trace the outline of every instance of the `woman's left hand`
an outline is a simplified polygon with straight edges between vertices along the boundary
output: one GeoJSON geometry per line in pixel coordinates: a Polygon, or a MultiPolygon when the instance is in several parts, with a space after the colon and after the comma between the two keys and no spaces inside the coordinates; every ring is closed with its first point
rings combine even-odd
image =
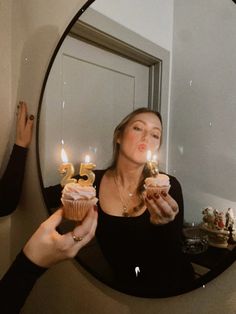
{"type": "Polygon", "coordinates": [[[33,128],[34,120],[34,116],[31,114],[28,118],[28,111],[26,102],[22,101],[19,102],[19,103],[17,115],[16,135],[15,143],[19,146],[26,148],[30,145],[32,137],[33,128]]]}
{"type": "Polygon", "coordinates": [[[35,264],[39,266],[47,268],[59,262],[69,258],[73,258],[83,246],[87,244],[94,236],[97,224],[97,211],[95,208],[91,208],[86,216],[83,221],[79,225],[75,227],[73,231],[62,235],[57,232],[56,228],[62,220],[63,216],[63,210],[61,209],[58,210],[42,223],[23,248],[24,254],[35,264]]]}
{"type": "Polygon", "coordinates": [[[150,213],[150,222],[154,224],[166,224],[174,220],[179,210],[177,202],[167,193],[163,192],[159,194],[157,193],[155,194],[151,197],[144,193],[144,197],[145,203],[150,213]]]}

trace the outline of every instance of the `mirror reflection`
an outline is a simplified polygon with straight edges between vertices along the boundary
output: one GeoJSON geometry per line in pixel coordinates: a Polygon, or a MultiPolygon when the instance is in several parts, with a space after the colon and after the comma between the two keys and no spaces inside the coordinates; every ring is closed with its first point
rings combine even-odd
{"type": "MultiPolygon", "coordinates": [[[[96,190],[97,203],[99,215],[96,239],[85,248],[78,258],[79,262],[101,280],[119,290],[133,295],[149,297],[169,296],[190,290],[204,283],[215,276],[234,260],[235,233],[234,228],[234,199],[227,189],[218,190],[218,184],[214,182],[218,175],[212,169],[223,165],[216,155],[220,146],[213,138],[213,132],[219,135],[218,121],[211,103],[204,105],[204,116],[200,114],[202,109],[195,97],[202,97],[203,88],[200,83],[196,84],[193,78],[198,76],[196,69],[182,69],[184,58],[188,59],[195,39],[188,27],[196,28],[196,20],[187,21],[185,26],[181,20],[192,12],[192,4],[184,11],[185,0],[174,6],[175,18],[173,48],[171,98],[170,116],[168,104],[170,54],[167,50],[126,29],[130,41],[124,41],[123,26],[117,23],[111,2],[97,1],[86,11],[67,36],[54,62],[47,84],[41,109],[39,147],[41,172],[44,189],[45,202],[51,212],[60,205],[62,192],[61,177],[58,169],[62,162],[60,155],[62,148],[66,151],[69,162],[74,165],[75,171],[72,178],[81,179],[80,166],[87,154],[96,165],[94,186],[96,190]],[[158,154],[158,174],[150,172],[148,150],[153,155],[158,154]],[[134,110],[129,118],[121,120],[134,110]],[[207,162],[211,155],[211,165],[207,162]],[[187,107],[191,104],[192,111],[187,107]],[[161,112],[162,117],[155,112],[161,112]],[[183,209],[183,195],[185,205],[183,209]]],[[[78,182],[66,185],[62,199],[65,206],[68,194],[87,193],[93,197],[93,187],[81,186],[77,192],[78,182]]],[[[220,121],[226,122],[226,112],[232,108],[229,103],[220,121]]],[[[201,12],[200,6],[193,14],[196,19],[201,12]]],[[[208,29],[212,25],[198,26],[197,32],[201,33],[200,27],[208,29]]],[[[66,221],[63,229],[67,230],[72,222],[66,221]]],[[[202,38],[204,45],[208,38],[202,38]]],[[[193,54],[190,64],[196,58],[193,54]]]]}

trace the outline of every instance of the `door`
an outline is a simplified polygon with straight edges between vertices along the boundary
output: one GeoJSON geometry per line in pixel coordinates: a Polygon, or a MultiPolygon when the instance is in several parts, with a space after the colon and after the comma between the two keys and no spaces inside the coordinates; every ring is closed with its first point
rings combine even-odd
{"type": "Polygon", "coordinates": [[[113,130],[123,117],[136,108],[148,106],[149,88],[149,67],[72,37],[68,36],[64,42],[54,62],[47,84],[44,96],[44,103],[41,121],[44,126],[39,129],[44,130],[40,137],[40,156],[44,155],[41,163],[44,186],[56,184],[61,180],[56,170],[61,162],[60,158],[61,140],[64,139],[64,145],[70,161],[76,166],[83,160],[85,154],[90,150],[98,170],[107,167],[111,159],[113,130]]]}

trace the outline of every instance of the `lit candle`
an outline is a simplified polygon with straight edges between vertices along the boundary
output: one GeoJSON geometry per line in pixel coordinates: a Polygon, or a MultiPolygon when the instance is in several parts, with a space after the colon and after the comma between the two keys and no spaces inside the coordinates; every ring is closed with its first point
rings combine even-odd
{"type": "Polygon", "coordinates": [[[95,175],[92,170],[96,167],[96,165],[90,162],[90,157],[91,156],[87,155],[85,157],[85,162],[80,164],[80,176],[85,176],[87,177],[86,181],[85,179],[79,179],[78,182],[81,186],[92,186],[94,182],[95,178],[95,175]]]}
{"type": "Polygon", "coordinates": [[[67,154],[66,153],[63,147],[61,150],[61,158],[63,162],[60,166],[59,168],[59,172],[62,174],[65,174],[61,181],[61,186],[63,187],[68,183],[73,183],[77,182],[77,180],[72,178],[74,174],[74,169],[73,164],[68,162],[67,154]]]}
{"type": "Polygon", "coordinates": [[[147,166],[149,169],[152,175],[153,176],[159,175],[157,174],[159,173],[158,166],[158,159],[157,154],[152,155],[152,153],[149,149],[147,152],[147,166]]]}

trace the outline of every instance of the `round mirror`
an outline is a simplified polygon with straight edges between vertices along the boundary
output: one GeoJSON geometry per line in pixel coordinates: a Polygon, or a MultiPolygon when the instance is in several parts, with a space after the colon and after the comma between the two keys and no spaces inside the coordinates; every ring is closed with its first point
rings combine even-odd
{"type": "MultiPolygon", "coordinates": [[[[126,2],[102,1],[88,1],[73,21],[58,46],[46,75],[39,108],[39,118],[37,128],[37,145],[41,184],[46,206],[51,214],[60,205],[62,188],[59,167],[62,163],[61,156],[62,149],[66,151],[69,162],[73,164],[75,170],[69,176],[78,178],[80,174],[80,164],[84,162],[85,155],[89,154],[98,169],[105,169],[109,166],[112,156],[112,139],[114,128],[130,112],[143,106],[162,113],[163,121],[162,145],[159,156],[159,166],[162,171],[178,178],[182,185],[185,207],[183,218],[182,212],[177,216],[182,237],[174,240],[171,236],[174,223],[167,226],[151,226],[152,230],[141,229],[144,235],[142,243],[135,241],[136,225],[132,228],[130,253],[120,255],[120,263],[129,265],[128,256],[132,255],[133,250],[140,250],[144,265],[150,265],[150,273],[155,267],[153,260],[163,260],[163,280],[154,284],[142,281],[142,267],[134,262],[132,266],[136,284],[129,288],[129,284],[118,281],[110,257],[114,252],[112,246],[108,249],[101,248],[99,233],[79,254],[76,259],[99,280],[120,291],[141,297],[164,297],[179,294],[203,285],[221,272],[233,262],[235,257],[234,192],[228,185],[221,185],[224,181],[219,174],[230,173],[236,162],[226,165],[226,156],[235,142],[232,131],[228,127],[228,113],[234,109],[230,99],[231,88],[220,79],[221,71],[216,67],[224,68],[225,75],[231,75],[234,82],[236,73],[226,59],[222,61],[217,53],[217,48],[220,42],[210,42],[210,35],[218,36],[213,27],[215,18],[224,4],[218,5],[216,13],[208,12],[211,19],[199,25],[198,20],[203,15],[201,6],[194,9],[192,4],[180,1],[179,5],[162,1],[153,1],[148,11],[150,15],[148,22],[142,17],[147,17],[138,6],[127,8],[126,2]],[[181,285],[170,287],[167,276],[177,278],[181,285]],[[206,65],[212,72],[207,80],[202,78],[205,74],[201,72],[206,65]],[[179,267],[176,256],[177,247],[183,263],[179,267]],[[162,29],[156,39],[153,30],[158,26],[162,29]],[[213,90],[221,85],[221,90],[226,99],[213,90]],[[219,74],[219,79],[210,84],[215,73],[219,74]],[[162,250],[169,253],[163,257],[162,250]],[[222,103],[225,99],[225,104],[222,110],[222,103]],[[221,154],[222,148],[227,153],[221,154]],[[135,17],[129,20],[130,14],[135,17]],[[166,13],[166,20],[162,21],[166,13]],[[166,21],[170,23],[167,28],[166,21]],[[174,9],[174,21],[172,15],[174,9]]],[[[62,233],[71,228],[74,223],[66,219],[61,228],[62,233]]],[[[230,50],[231,42],[227,37],[224,42],[224,51],[230,50]]],[[[232,17],[226,7],[224,12],[229,24],[232,17]]],[[[100,177],[101,172],[95,171],[96,177],[100,177]]],[[[100,220],[99,229],[104,228],[100,220]]]]}

